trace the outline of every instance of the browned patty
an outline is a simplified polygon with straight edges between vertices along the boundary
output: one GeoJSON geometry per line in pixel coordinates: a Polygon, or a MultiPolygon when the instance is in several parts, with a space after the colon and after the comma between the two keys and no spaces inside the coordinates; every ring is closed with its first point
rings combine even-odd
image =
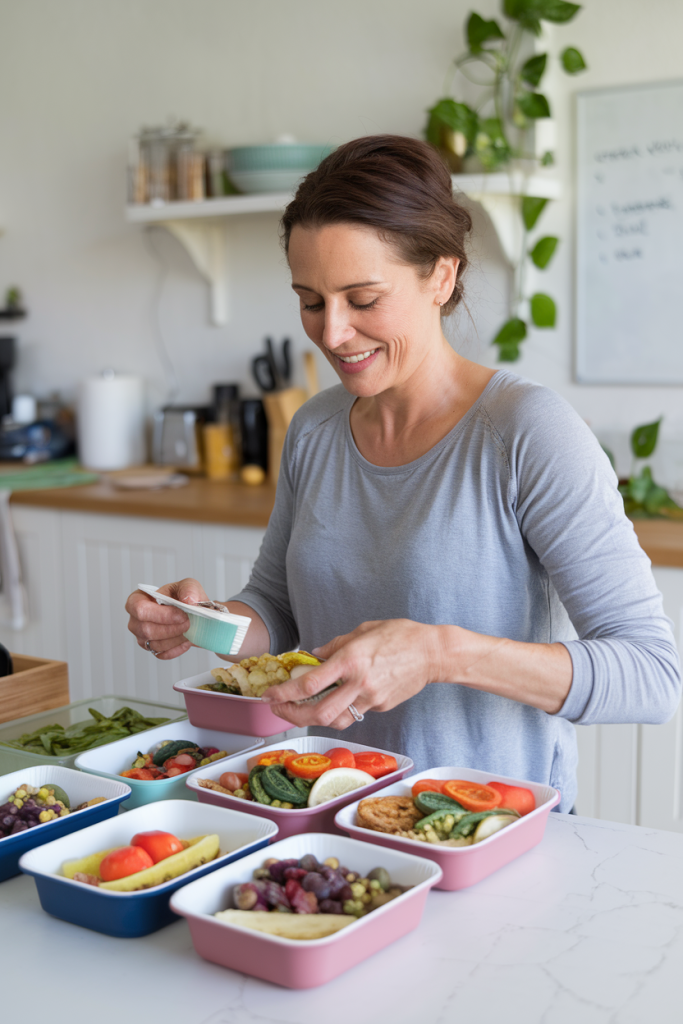
{"type": "Polygon", "coordinates": [[[377,831],[388,833],[410,830],[424,815],[416,808],[411,796],[387,796],[364,799],[360,802],[357,813],[359,825],[377,831]]]}

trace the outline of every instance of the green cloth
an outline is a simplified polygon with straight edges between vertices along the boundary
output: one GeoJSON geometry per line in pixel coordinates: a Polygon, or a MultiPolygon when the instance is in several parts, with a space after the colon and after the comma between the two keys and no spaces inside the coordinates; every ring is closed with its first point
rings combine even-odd
{"type": "Polygon", "coordinates": [[[0,472],[0,489],[13,491],[70,487],[96,483],[99,479],[98,475],[81,469],[75,456],[42,463],[23,469],[0,472]]]}

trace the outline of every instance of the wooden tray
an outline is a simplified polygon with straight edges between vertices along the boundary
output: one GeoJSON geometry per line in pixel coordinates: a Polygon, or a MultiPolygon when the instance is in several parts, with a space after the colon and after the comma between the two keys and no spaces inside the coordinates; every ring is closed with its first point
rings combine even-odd
{"type": "Polygon", "coordinates": [[[38,713],[69,704],[68,663],[12,653],[14,671],[12,675],[0,678],[0,722],[4,722],[38,713]]]}

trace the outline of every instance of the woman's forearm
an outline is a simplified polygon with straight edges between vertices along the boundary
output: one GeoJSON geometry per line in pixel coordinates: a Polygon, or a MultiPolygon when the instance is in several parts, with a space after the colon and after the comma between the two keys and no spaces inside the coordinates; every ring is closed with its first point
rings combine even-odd
{"type": "Polygon", "coordinates": [[[571,688],[573,671],[571,658],[567,649],[563,644],[526,643],[488,636],[450,625],[436,626],[438,637],[437,658],[432,678],[499,695],[540,709],[550,714],[559,712],[571,688]]]}
{"type": "Polygon", "coordinates": [[[224,661],[236,662],[247,657],[262,655],[270,650],[270,635],[265,623],[255,610],[243,602],[237,601],[223,602],[231,613],[251,618],[251,623],[248,629],[244,640],[237,656],[219,655],[224,661]]]}

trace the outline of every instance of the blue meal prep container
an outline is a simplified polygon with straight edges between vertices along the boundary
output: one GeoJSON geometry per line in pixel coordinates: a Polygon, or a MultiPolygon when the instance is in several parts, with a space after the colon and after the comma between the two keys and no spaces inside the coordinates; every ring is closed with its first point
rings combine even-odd
{"type": "Polygon", "coordinates": [[[28,852],[20,860],[21,871],[34,876],[42,908],[59,919],[115,937],[132,938],[147,935],[177,920],[177,915],[170,909],[169,900],[172,893],[189,882],[267,845],[277,834],[277,825],[244,813],[192,802],[172,800],[150,804],[28,852]],[[84,857],[99,851],[129,844],[137,831],[165,830],[182,839],[218,833],[221,850],[217,858],[172,880],[139,892],[113,892],[66,878],[61,872],[65,861],[84,857]]]}
{"type": "Polygon", "coordinates": [[[105,801],[85,809],[0,839],[0,882],[20,874],[19,861],[22,855],[28,851],[116,815],[122,802],[130,795],[130,788],[123,779],[117,781],[97,778],[63,766],[47,765],[36,765],[0,777],[0,804],[6,803],[8,797],[21,785],[40,786],[52,783],[61,787],[67,793],[72,807],[96,797],[106,797],[105,801]]]}

